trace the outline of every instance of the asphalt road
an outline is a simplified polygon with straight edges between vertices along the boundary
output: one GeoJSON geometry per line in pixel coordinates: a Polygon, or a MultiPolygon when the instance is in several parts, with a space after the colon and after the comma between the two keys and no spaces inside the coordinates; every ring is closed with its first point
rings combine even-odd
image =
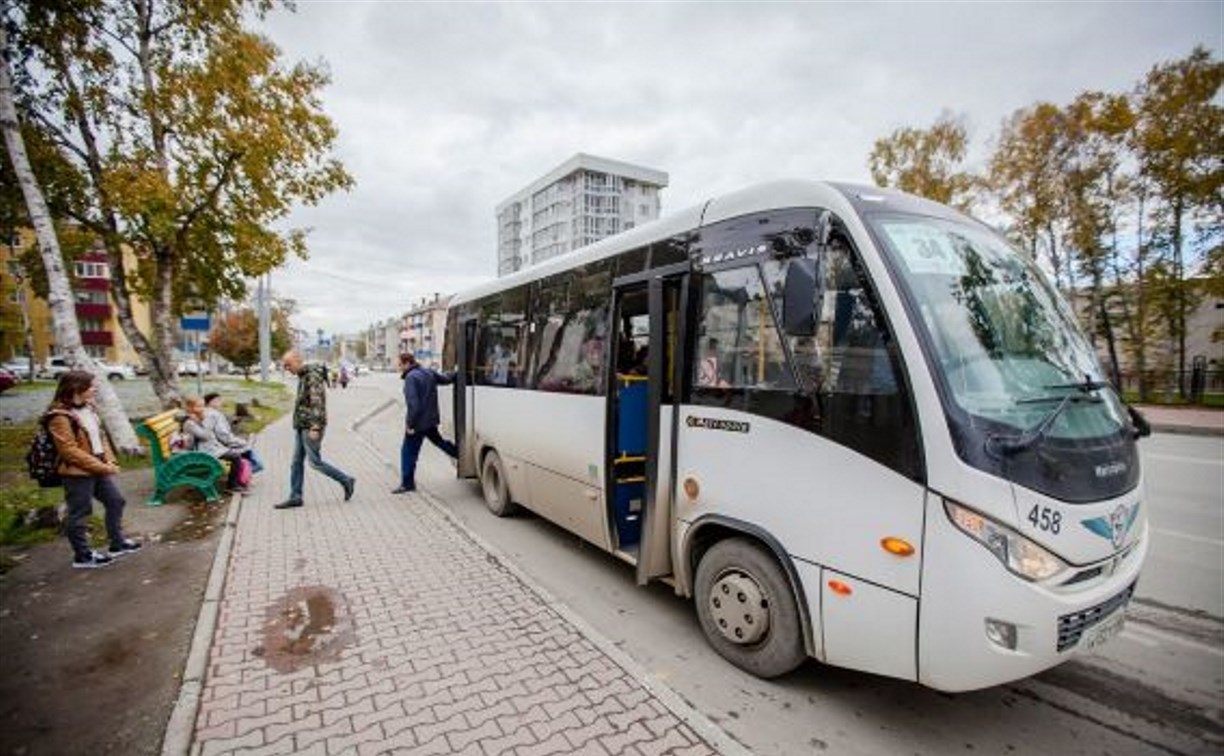
{"type": "Polygon", "coordinates": [[[1152,548],[1137,591],[1139,596],[1172,606],[1205,612],[1217,618],[1224,618],[1224,438],[1166,434],[1156,434],[1140,442],[1147,494],[1149,521],[1152,534],[1152,548]]]}
{"type": "MultiPolygon", "coordinates": [[[[475,482],[455,480],[452,466],[431,446],[424,453],[418,479],[472,530],[504,553],[553,594],[755,753],[930,754],[965,752],[1008,754],[1216,754],[1224,750],[1224,627],[1216,617],[1221,579],[1221,439],[1155,436],[1144,444],[1152,525],[1156,529],[1151,560],[1123,633],[1094,656],[1083,656],[1035,678],[974,693],[948,695],[900,681],[808,663],[780,680],[760,681],[725,663],[704,641],[690,602],[677,597],[666,586],[636,587],[630,567],[531,514],[501,520],[487,513],[475,482]]],[[[397,459],[401,422],[396,407],[363,428],[388,461],[397,459]]],[[[391,398],[399,395],[394,375],[370,377],[391,398]]]]}

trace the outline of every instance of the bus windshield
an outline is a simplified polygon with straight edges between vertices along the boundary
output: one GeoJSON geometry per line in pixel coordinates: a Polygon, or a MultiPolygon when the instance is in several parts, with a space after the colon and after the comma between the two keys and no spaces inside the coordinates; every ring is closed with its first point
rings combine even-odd
{"type": "Polygon", "coordinates": [[[1103,381],[1099,362],[1061,296],[1036,264],[988,229],[969,223],[912,215],[889,215],[874,216],[869,222],[890,255],[904,287],[910,292],[920,329],[926,333],[931,362],[955,407],[947,407],[949,416],[957,415],[966,423],[958,437],[990,455],[1011,454],[1050,442],[1082,446],[1128,433],[1127,411],[1103,381]]]}

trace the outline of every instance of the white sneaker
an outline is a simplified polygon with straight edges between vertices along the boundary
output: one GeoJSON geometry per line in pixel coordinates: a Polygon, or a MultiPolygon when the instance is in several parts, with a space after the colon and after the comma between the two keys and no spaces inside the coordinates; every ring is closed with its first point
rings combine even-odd
{"type": "Polygon", "coordinates": [[[95,569],[107,566],[113,562],[113,557],[97,551],[91,551],[88,557],[84,560],[74,557],[73,564],[73,569],[95,569]]]}
{"type": "Polygon", "coordinates": [[[115,558],[130,554],[137,552],[141,549],[143,544],[125,538],[121,543],[121,547],[117,549],[113,547],[108,548],[108,557],[115,558]]]}

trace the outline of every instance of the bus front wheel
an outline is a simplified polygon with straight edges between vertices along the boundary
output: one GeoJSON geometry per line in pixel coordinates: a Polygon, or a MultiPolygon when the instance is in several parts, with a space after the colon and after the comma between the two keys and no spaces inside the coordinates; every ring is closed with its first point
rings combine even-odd
{"type": "Polygon", "coordinates": [[[717,543],[704,554],[697,568],[694,595],[699,622],[708,640],[718,653],[733,664],[759,677],[772,678],[793,670],[805,660],[801,621],[789,582],[773,555],[756,544],[744,538],[731,538],[717,543]]]}
{"type": "Polygon", "coordinates": [[[489,451],[485,456],[482,466],[480,478],[484,497],[487,507],[493,514],[499,517],[506,517],[514,512],[515,506],[511,500],[503,466],[496,451],[489,451]]]}

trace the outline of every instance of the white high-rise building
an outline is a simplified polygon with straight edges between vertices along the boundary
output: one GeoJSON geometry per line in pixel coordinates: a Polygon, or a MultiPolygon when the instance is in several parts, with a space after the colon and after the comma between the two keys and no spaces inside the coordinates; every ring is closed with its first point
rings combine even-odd
{"type": "Polygon", "coordinates": [[[666,172],[590,155],[579,153],[495,207],[498,229],[498,275],[503,276],[659,217],[661,206],[659,192],[669,184],[666,172]]]}

